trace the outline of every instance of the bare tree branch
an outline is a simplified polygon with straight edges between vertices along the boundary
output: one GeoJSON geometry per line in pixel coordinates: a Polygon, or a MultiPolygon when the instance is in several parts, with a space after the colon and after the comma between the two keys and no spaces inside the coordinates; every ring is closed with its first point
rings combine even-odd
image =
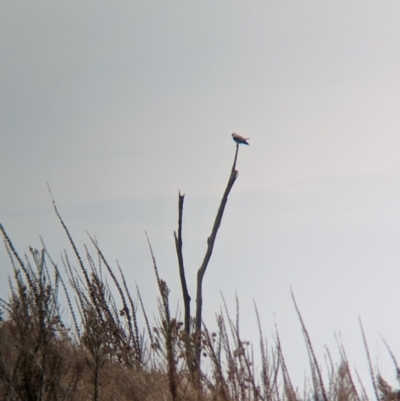
{"type": "Polygon", "coordinates": [[[178,233],[174,232],[175,243],[179,266],[180,279],[181,281],[183,297],[185,314],[184,323],[185,332],[190,335],[190,306],[191,298],[189,294],[186,282],[184,266],[182,247],[183,246],[182,237],[182,223],[183,209],[184,199],[185,195],[179,192],[179,198],[178,209],[179,213],[178,222],[178,233]]]}
{"type": "Polygon", "coordinates": [[[236,165],[239,147],[237,143],[234,161],[232,167],[230,176],[224,193],[218,210],[211,234],[207,240],[207,250],[201,266],[197,274],[196,318],[195,323],[196,331],[199,336],[196,345],[196,359],[198,368],[200,371],[201,350],[200,335],[202,319],[202,284],[205,272],[211,257],[218,230],[220,226],[227,201],[230,192],[238,176],[238,172],[236,169],[236,165]]]}

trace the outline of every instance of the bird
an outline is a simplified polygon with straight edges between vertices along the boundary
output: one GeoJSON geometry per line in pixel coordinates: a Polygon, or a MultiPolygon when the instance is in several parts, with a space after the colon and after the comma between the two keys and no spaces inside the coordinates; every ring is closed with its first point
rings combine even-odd
{"type": "Polygon", "coordinates": [[[235,133],[232,133],[232,137],[234,141],[235,141],[237,145],[241,144],[250,145],[247,141],[248,140],[251,138],[246,138],[235,133]]]}

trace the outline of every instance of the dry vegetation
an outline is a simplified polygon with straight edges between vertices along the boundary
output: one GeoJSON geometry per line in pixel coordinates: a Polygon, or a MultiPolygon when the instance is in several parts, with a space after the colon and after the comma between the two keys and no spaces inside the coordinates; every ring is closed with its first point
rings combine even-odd
{"type": "MultiPolygon", "coordinates": [[[[158,298],[158,317],[149,320],[138,287],[132,295],[131,283],[127,283],[120,267],[111,268],[95,240],[89,236],[91,244],[81,256],[53,200],[55,211],[72,247],[73,262],[64,250],[61,267],[54,262],[42,241],[42,250],[31,249],[22,259],[1,224],[0,228],[13,270],[13,277],[10,281],[10,294],[7,300],[0,299],[0,401],[90,401],[108,400],[123,401],[309,401],[365,401],[368,397],[357,375],[356,385],[343,347],[339,344],[340,360],[335,364],[328,354],[327,372],[323,375],[301,314],[293,297],[309,357],[311,377],[301,391],[293,387],[285,361],[278,332],[274,335],[273,346],[268,345],[262,331],[257,309],[255,309],[259,330],[259,345],[255,348],[240,336],[238,306],[233,319],[226,308],[216,318],[216,332],[209,331],[202,321],[202,283],[212,252],[229,194],[238,176],[236,165],[239,147],[237,144],[233,165],[207,245],[207,251],[197,275],[196,312],[193,318],[190,309],[190,297],[187,289],[182,249],[182,223],[184,195],[179,194],[179,220],[175,240],[183,298],[184,322],[170,312],[168,284],[161,278],[149,241],[149,246],[159,291],[158,298]]],[[[372,368],[365,336],[362,332],[376,400],[389,401],[400,400],[400,392],[393,388],[372,368]]],[[[397,378],[400,383],[400,372],[395,357],[387,346],[397,372],[397,378]]]]}
{"type": "MultiPolygon", "coordinates": [[[[238,312],[233,320],[226,309],[217,318],[217,332],[210,332],[204,325],[202,331],[188,335],[181,322],[170,314],[169,290],[166,282],[160,278],[154,256],[153,261],[159,289],[159,316],[153,324],[147,316],[137,288],[134,297],[118,265],[118,279],[93,238],[91,252],[87,246],[84,258],[79,254],[66,226],[60,217],[73,249],[75,263],[71,262],[65,251],[62,258],[63,270],[53,262],[44,245],[41,251],[31,248],[24,258],[20,257],[2,226],[0,226],[14,272],[8,300],[0,300],[5,315],[0,327],[0,400],[170,400],[260,400],[273,401],[322,400],[355,401],[369,399],[360,384],[355,385],[344,350],[340,348],[341,360],[336,364],[330,360],[329,379],[324,382],[309,336],[296,305],[307,348],[310,356],[311,374],[310,385],[300,392],[292,386],[278,336],[274,340],[275,346],[268,347],[260,327],[260,343],[256,350],[240,337],[238,312]],[[196,364],[195,351],[200,339],[202,353],[207,369],[207,374],[193,368],[196,364]],[[61,314],[61,299],[66,299],[64,307],[68,306],[69,313],[61,314]],[[112,292],[108,282],[114,282],[117,291],[112,292]],[[139,320],[145,322],[144,327],[139,327],[139,320]],[[72,324],[64,323],[68,317],[72,324]]],[[[377,398],[381,400],[399,400],[399,393],[390,387],[380,375],[373,372],[371,367],[372,378],[377,398]]]]}

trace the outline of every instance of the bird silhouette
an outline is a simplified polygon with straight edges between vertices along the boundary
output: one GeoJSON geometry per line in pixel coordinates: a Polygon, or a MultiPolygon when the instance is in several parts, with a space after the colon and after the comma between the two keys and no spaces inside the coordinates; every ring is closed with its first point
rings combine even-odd
{"type": "Polygon", "coordinates": [[[242,136],[235,133],[232,133],[232,137],[236,144],[244,144],[249,146],[249,143],[247,141],[251,138],[246,138],[242,136]]]}

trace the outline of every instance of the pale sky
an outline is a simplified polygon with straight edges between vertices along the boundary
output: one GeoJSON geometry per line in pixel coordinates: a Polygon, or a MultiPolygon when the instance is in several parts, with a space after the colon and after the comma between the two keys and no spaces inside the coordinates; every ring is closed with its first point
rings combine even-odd
{"type": "MultiPolygon", "coordinates": [[[[236,149],[230,135],[234,131],[250,138],[251,146],[240,148],[238,164],[239,177],[232,191],[204,283],[204,319],[212,327],[215,313],[221,307],[221,291],[233,310],[235,291],[240,299],[243,336],[256,341],[258,333],[252,300],[258,304],[266,336],[272,344],[275,319],[279,328],[284,351],[295,383],[301,387],[304,372],[309,373],[306,349],[290,295],[291,285],[321,363],[325,344],[336,354],[334,332],[341,334],[350,362],[364,376],[368,372],[357,317],[363,320],[373,360],[389,380],[396,377],[378,333],[382,333],[397,356],[400,352],[398,315],[400,272],[400,1],[207,1],[50,1],[21,2],[5,0],[0,6],[0,220],[22,255],[30,245],[39,248],[42,235],[54,259],[60,262],[59,251],[70,246],[54,213],[45,182],[49,182],[60,211],[81,250],[88,241],[85,230],[96,236],[110,263],[119,260],[133,289],[137,281],[149,310],[155,310],[156,285],[144,231],[150,236],[161,274],[172,290],[171,298],[175,306],[181,293],[172,232],[176,229],[178,189],[187,194],[184,215],[184,250],[191,295],[195,299],[195,279],[236,149]]],[[[4,247],[0,251],[0,297],[7,297],[10,267],[4,247]]]]}

